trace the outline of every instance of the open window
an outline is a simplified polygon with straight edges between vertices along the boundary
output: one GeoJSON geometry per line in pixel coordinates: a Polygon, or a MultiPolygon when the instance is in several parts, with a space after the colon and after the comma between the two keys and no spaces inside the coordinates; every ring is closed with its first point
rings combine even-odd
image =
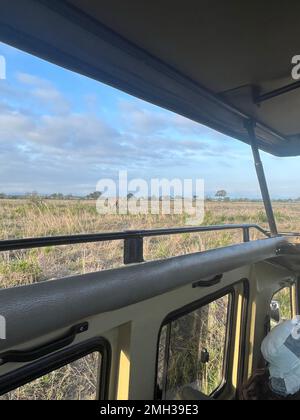
{"type": "Polygon", "coordinates": [[[0,378],[0,400],[88,400],[107,399],[108,378],[110,363],[110,350],[109,345],[104,339],[93,339],[88,342],[73,346],[65,350],[51,355],[1,377],[0,378]]]}
{"type": "Polygon", "coordinates": [[[231,327],[230,318],[232,303],[232,295],[228,294],[220,298],[197,308],[176,316],[165,323],[161,331],[158,354],[157,389],[159,399],[176,399],[185,388],[191,388],[207,396],[212,395],[224,385],[226,380],[226,371],[228,351],[228,341],[231,327]]]}

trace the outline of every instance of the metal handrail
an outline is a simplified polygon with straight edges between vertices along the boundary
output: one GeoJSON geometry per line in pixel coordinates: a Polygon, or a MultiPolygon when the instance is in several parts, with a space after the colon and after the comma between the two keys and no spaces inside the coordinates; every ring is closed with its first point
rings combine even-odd
{"type": "Polygon", "coordinates": [[[103,242],[124,240],[124,263],[127,264],[143,262],[143,239],[149,237],[156,237],[189,233],[197,233],[214,231],[235,230],[242,230],[243,234],[243,242],[250,242],[250,229],[257,230],[267,237],[270,237],[270,233],[256,224],[234,224],[230,225],[201,226],[195,227],[146,230],[127,231],[107,233],[91,234],[86,234],[59,236],[18,239],[4,240],[0,241],[0,252],[18,250],[39,248],[51,246],[57,246],[77,244],[103,242]]]}
{"type": "Polygon", "coordinates": [[[293,236],[298,237],[300,236],[300,232],[280,232],[279,231],[278,236],[282,236],[293,237],[293,236]]]}

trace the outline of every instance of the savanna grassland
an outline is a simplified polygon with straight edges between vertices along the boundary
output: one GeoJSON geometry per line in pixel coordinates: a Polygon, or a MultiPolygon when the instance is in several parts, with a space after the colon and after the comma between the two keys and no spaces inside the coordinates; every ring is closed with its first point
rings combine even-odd
{"type": "MultiPolygon", "coordinates": [[[[38,237],[82,233],[92,233],[186,226],[187,215],[157,216],[125,216],[109,215],[105,216],[97,214],[95,201],[81,200],[53,200],[33,199],[0,199],[0,239],[38,237]]],[[[119,267],[123,265],[123,241],[96,243],[5,252],[0,254],[0,276],[1,288],[9,288],[62,277],[119,267]]],[[[170,381],[170,386],[176,388],[176,384],[196,382],[201,390],[208,393],[216,389],[222,377],[224,347],[227,321],[226,310],[228,303],[221,299],[218,305],[203,308],[190,315],[195,329],[187,332],[185,328],[177,337],[177,341],[172,344],[177,351],[171,362],[170,374],[174,384],[170,381]],[[206,325],[205,329],[210,332],[205,335],[205,346],[210,349],[211,361],[209,367],[201,368],[198,360],[199,346],[195,339],[199,334],[198,329],[199,321],[206,325]],[[218,320],[218,328],[206,327],[218,320]],[[193,345],[195,345],[195,357],[193,357],[193,345]],[[184,335],[186,340],[180,340],[184,335]]],[[[0,398],[1,399],[91,399],[95,397],[97,378],[97,361],[94,354],[63,368],[0,398]]],[[[145,239],[144,253],[146,260],[161,259],[225,246],[242,242],[242,231],[233,231],[211,232],[145,239]]],[[[267,229],[267,222],[262,202],[227,202],[207,201],[205,205],[205,217],[203,225],[255,223],[267,229]]],[[[280,231],[300,231],[300,202],[276,202],[273,206],[280,231]]],[[[254,229],[251,233],[251,239],[258,239],[264,236],[254,229]]],[[[288,292],[282,295],[282,307],[288,306],[288,292]]],[[[187,322],[184,318],[183,324],[187,322]]]]}
{"type": "MultiPolygon", "coordinates": [[[[95,201],[79,200],[44,200],[35,198],[31,200],[0,200],[0,239],[24,238],[83,233],[92,233],[172,227],[186,227],[186,215],[168,215],[162,216],[146,215],[132,216],[108,215],[104,216],[97,213],[95,201]]],[[[4,252],[0,256],[0,280],[2,288],[17,286],[70,275],[103,270],[123,266],[123,244],[120,240],[116,242],[98,243],[43,248],[21,251],[4,252]]],[[[150,238],[145,240],[145,260],[161,259],[173,256],[206,250],[241,242],[242,238],[241,231],[223,231],[197,234],[188,234],[157,238],[150,238]]],[[[247,223],[255,223],[267,228],[267,222],[262,203],[258,202],[223,202],[207,201],[205,207],[205,217],[203,225],[247,223]]],[[[274,203],[275,214],[280,231],[300,231],[300,203],[289,202],[274,203]]],[[[258,232],[253,230],[251,239],[257,239],[263,236],[258,232]]]]}

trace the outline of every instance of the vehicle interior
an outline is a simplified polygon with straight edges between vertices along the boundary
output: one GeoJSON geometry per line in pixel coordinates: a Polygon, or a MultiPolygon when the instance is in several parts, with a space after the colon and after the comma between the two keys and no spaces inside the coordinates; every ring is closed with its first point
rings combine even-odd
{"type": "Polygon", "coordinates": [[[291,78],[292,58],[298,53],[300,3],[291,0],[288,7],[281,2],[201,0],[151,2],[112,0],[0,0],[0,41],[67,69],[111,86],[248,144],[253,157],[269,226],[267,230],[255,224],[186,227],[171,229],[16,239],[0,241],[0,252],[74,244],[98,242],[122,241],[124,249],[124,267],[0,290],[0,313],[6,320],[8,333],[5,340],[0,340],[0,394],[5,395],[57,369],[96,354],[98,374],[97,400],[240,400],[244,385],[257,370],[266,367],[261,352],[261,343],[272,327],[281,320],[277,294],[287,293],[290,318],[299,314],[299,288],[300,252],[297,232],[278,232],[263,166],[260,156],[260,150],[278,157],[300,156],[299,83],[291,78]],[[240,230],[240,244],[161,260],[145,261],[143,247],[145,238],[188,233],[240,230]],[[222,360],[216,365],[211,342],[215,342],[222,360]],[[218,319],[216,330],[210,328],[208,312],[218,319]],[[200,378],[195,364],[201,366],[200,378]]]}

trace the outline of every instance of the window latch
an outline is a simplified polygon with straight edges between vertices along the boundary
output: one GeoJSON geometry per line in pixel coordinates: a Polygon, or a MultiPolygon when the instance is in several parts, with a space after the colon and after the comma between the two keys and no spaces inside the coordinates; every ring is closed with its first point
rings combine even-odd
{"type": "Polygon", "coordinates": [[[203,349],[201,352],[201,363],[204,364],[208,364],[210,360],[210,355],[207,349],[203,349]]]}

